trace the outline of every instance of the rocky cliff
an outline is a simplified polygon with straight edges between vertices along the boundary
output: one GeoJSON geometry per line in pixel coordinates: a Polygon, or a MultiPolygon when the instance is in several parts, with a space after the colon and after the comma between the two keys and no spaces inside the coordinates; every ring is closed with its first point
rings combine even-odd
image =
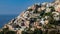
{"type": "Polygon", "coordinates": [[[25,34],[25,33],[28,34],[41,34],[39,33],[44,34],[51,34],[55,33],[56,34],[60,34],[60,0],[55,0],[54,2],[50,3],[44,2],[46,3],[40,3],[42,4],[38,3],[37,3],[29,7],[18,16],[10,21],[8,24],[4,24],[6,25],[2,28],[5,29],[3,28],[8,28],[8,29],[16,32],[16,34],[25,34]],[[21,32],[22,32],[23,33],[21,33],[21,32]]]}

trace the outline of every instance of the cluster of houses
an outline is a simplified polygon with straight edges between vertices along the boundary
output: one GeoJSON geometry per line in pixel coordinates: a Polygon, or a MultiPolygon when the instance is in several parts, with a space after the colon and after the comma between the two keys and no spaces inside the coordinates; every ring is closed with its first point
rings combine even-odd
{"type": "Polygon", "coordinates": [[[21,31],[25,31],[29,28],[33,31],[37,28],[43,30],[43,27],[51,23],[52,23],[52,22],[55,23],[55,22],[52,21],[56,20],[54,21],[57,21],[56,24],[58,21],[59,24],[57,25],[60,25],[59,21],[60,23],[60,0],[56,0],[55,2],[49,3],[47,2],[39,4],[41,3],[37,3],[27,8],[27,10],[23,11],[19,16],[13,19],[7,24],[2,28],[4,28],[8,27],[10,31],[11,30],[16,31],[18,33],[16,34],[20,33],[21,34],[21,31]]]}

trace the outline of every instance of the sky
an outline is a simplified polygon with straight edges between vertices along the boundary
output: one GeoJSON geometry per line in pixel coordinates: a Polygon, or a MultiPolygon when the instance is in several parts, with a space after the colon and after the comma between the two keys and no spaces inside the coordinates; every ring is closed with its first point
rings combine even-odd
{"type": "Polygon", "coordinates": [[[23,11],[25,10],[30,6],[36,3],[40,3],[47,2],[52,2],[54,0],[0,0],[0,15],[4,15],[15,14],[19,14],[23,11]]]}

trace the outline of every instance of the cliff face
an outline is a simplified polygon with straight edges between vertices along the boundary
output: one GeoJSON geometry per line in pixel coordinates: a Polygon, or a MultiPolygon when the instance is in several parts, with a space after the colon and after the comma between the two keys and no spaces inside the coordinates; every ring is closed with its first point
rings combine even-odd
{"type": "MultiPolygon", "coordinates": [[[[60,33],[60,32],[58,32],[58,31],[60,31],[60,0],[55,0],[55,2],[52,3],[42,3],[42,4],[37,3],[27,8],[28,9],[22,12],[20,15],[13,19],[7,24],[3,28],[8,28],[9,30],[18,31],[17,34],[20,33],[21,34],[22,31],[24,31],[24,32],[30,32],[30,33],[36,30],[37,29],[41,30],[42,31],[44,32],[48,31],[49,34],[49,31],[52,31],[52,30],[54,31],[57,30],[58,33],[60,33]],[[30,32],[30,31],[32,31],[30,32]]],[[[38,33],[38,32],[37,33],[38,33]]]]}

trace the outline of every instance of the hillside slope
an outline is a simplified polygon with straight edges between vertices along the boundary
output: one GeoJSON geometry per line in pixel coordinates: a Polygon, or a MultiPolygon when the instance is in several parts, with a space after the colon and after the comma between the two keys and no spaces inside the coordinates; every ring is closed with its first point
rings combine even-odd
{"type": "MultiPolygon", "coordinates": [[[[8,30],[15,31],[17,33],[15,34],[60,34],[60,0],[55,0],[54,2],[50,3],[44,2],[46,3],[40,3],[42,4],[38,3],[37,3],[29,7],[18,16],[10,21],[7,25],[6,23],[5,26],[1,29],[8,28],[8,30]],[[21,32],[22,32],[23,33],[21,33],[21,32]]],[[[2,31],[3,31],[3,30],[2,29],[2,31]]]]}

